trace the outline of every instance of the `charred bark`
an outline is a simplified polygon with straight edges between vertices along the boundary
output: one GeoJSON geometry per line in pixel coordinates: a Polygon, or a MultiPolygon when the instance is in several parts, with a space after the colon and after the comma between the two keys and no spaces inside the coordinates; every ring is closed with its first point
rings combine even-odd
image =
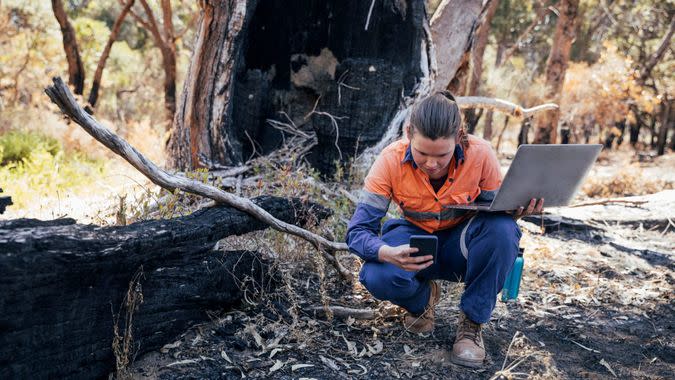
{"type": "Polygon", "coordinates": [[[69,77],[69,84],[74,87],[74,93],[79,95],[83,94],[85,75],[84,66],[79,51],[75,32],[69,21],[61,0],[51,0],[53,13],[59,24],[62,33],[63,45],[67,60],[69,77]]]}
{"type": "MultiPolygon", "coordinates": [[[[208,320],[207,310],[221,310],[237,304],[242,294],[240,287],[245,277],[270,285],[265,260],[255,253],[213,251],[214,244],[224,237],[264,229],[266,225],[242,212],[225,206],[199,210],[190,216],[168,220],[146,221],[123,227],[100,227],[89,225],[78,225],[71,219],[44,222],[35,220],[23,219],[0,222],[0,310],[0,378],[103,378],[115,368],[114,341],[121,347],[113,332],[116,328],[122,338],[130,318],[116,318],[120,315],[134,316],[130,328],[133,338],[126,360],[162,346],[196,322],[208,320]],[[140,302],[126,309],[125,295],[132,295],[140,302]]],[[[301,223],[319,220],[327,216],[326,209],[308,207],[300,202],[264,196],[256,201],[279,219],[301,223]]]]}
{"type": "Polygon", "coordinates": [[[379,141],[406,97],[413,97],[421,82],[429,76],[427,62],[424,0],[387,0],[374,3],[354,0],[344,1],[304,1],[300,2],[239,0],[218,7],[204,3],[197,41],[167,148],[171,167],[186,169],[200,167],[200,153],[213,163],[228,165],[244,162],[252,153],[265,154],[281,146],[283,134],[266,123],[268,119],[290,123],[304,131],[315,133],[318,144],[310,151],[309,159],[324,174],[333,173],[336,161],[344,163],[367,147],[379,141]]]}
{"type": "MultiPolygon", "coordinates": [[[[553,41],[547,62],[545,71],[547,92],[547,102],[551,102],[558,103],[562,89],[571,49],[576,33],[576,29],[579,0],[561,0],[558,7],[559,15],[553,41]]],[[[556,143],[557,139],[557,131],[560,112],[557,109],[551,112],[543,113],[535,119],[535,143],[556,143]]]]}

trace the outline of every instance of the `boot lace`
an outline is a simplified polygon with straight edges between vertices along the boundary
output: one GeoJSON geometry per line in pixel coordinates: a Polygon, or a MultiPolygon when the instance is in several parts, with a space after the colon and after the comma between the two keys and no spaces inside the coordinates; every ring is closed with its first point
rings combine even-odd
{"type": "Polygon", "coordinates": [[[474,322],[470,320],[465,316],[463,316],[460,325],[457,339],[460,340],[464,339],[468,339],[472,341],[477,345],[482,347],[481,330],[481,325],[474,322]]]}

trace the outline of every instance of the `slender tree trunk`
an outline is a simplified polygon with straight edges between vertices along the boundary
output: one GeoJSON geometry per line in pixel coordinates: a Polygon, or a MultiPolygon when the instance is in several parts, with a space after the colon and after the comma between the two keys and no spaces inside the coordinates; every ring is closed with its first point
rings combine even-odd
{"type": "Polygon", "coordinates": [[[483,138],[488,141],[491,141],[493,132],[493,123],[494,113],[491,109],[486,112],[486,115],[483,132],[483,138]]]}
{"type": "Polygon", "coordinates": [[[60,26],[63,39],[63,45],[67,60],[69,77],[69,84],[73,86],[75,94],[82,95],[84,86],[85,75],[84,66],[80,56],[75,32],[68,19],[65,9],[61,0],[51,0],[53,12],[60,26]]]}
{"type": "Polygon", "coordinates": [[[671,114],[669,117],[671,129],[671,135],[670,140],[669,147],[671,151],[675,151],[675,108],[672,104],[671,107],[671,114]]]}
{"type": "Polygon", "coordinates": [[[136,0],[128,0],[120,13],[114,23],[108,40],[103,50],[99,59],[95,73],[93,78],[92,85],[89,95],[88,102],[93,109],[95,107],[98,99],[98,95],[104,69],[113,44],[116,40],[123,21],[129,12],[135,1],[136,0]]]}
{"type": "Polygon", "coordinates": [[[468,92],[464,95],[471,96],[477,96],[481,81],[483,67],[483,58],[488,39],[492,20],[499,4],[499,0],[490,0],[483,20],[480,25],[476,34],[475,42],[471,53],[472,59],[472,63],[471,74],[469,79],[468,92]]]}
{"type": "MultiPolygon", "coordinates": [[[[472,60],[471,69],[471,74],[468,79],[469,83],[466,95],[470,96],[474,96],[478,95],[480,86],[483,68],[483,59],[484,53],[488,40],[491,23],[499,4],[499,0],[491,0],[487,8],[484,19],[481,24],[476,34],[476,38],[474,46],[471,53],[472,60]]],[[[477,113],[475,109],[467,109],[464,114],[468,133],[473,133],[482,113],[477,113]]]]}
{"type": "Polygon", "coordinates": [[[622,120],[622,121],[615,123],[615,127],[620,131],[617,141],[617,146],[621,145],[624,139],[626,127],[626,119],[622,120]]]}
{"type": "Polygon", "coordinates": [[[550,11],[550,7],[543,1],[537,5],[535,13],[535,17],[528,27],[520,34],[513,45],[507,49],[498,49],[498,65],[504,62],[509,60],[512,55],[519,50],[522,42],[534,29],[544,18],[550,11]]]}
{"type": "MultiPolygon", "coordinates": [[[[561,0],[558,10],[559,16],[553,41],[547,62],[545,75],[547,88],[546,101],[549,102],[559,103],[560,95],[563,85],[571,48],[575,35],[577,14],[578,10],[579,0],[561,0]]],[[[535,118],[536,126],[535,143],[556,143],[557,139],[557,128],[560,112],[558,109],[553,111],[540,114],[535,118]]]]}
{"type": "Polygon", "coordinates": [[[167,131],[171,126],[171,122],[174,117],[176,109],[176,89],[177,69],[176,56],[177,50],[175,40],[175,35],[172,19],[173,12],[172,11],[170,0],[162,0],[161,3],[163,19],[164,33],[163,44],[160,48],[161,50],[165,76],[164,79],[164,89],[166,116],[169,123],[167,123],[167,131]]]}
{"type": "Polygon", "coordinates": [[[662,107],[661,122],[658,133],[657,150],[657,155],[663,155],[665,152],[666,143],[668,131],[670,128],[670,121],[669,119],[671,103],[664,103],[662,107]]]}
{"type": "MultiPolygon", "coordinates": [[[[172,19],[173,15],[170,0],[161,0],[162,22],[160,31],[160,24],[153,11],[146,0],[140,0],[140,4],[144,10],[145,18],[141,16],[132,10],[131,15],[142,27],[149,31],[155,44],[160,51],[164,73],[164,92],[166,125],[169,130],[174,117],[176,107],[176,53],[175,34],[172,19]]],[[[220,8],[228,9],[229,2],[217,6],[220,8]]],[[[245,1],[243,0],[234,0],[237,1],[245,1]]]]}
{"type": "Polygon", "coordinates": [[[531,118],[524,118],[521,123],[521,128],[518,137],[518,146],[522,145],[523,144],[528,144],[528,135],[531,125],[531,118]]]}

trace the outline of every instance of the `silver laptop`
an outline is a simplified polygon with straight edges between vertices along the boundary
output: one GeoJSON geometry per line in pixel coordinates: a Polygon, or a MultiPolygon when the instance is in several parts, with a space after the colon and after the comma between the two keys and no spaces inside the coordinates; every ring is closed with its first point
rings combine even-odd
{"type": "Polygon", "coordinates": [[[539,199],[544,198],[544,207],[556,207],[568,205],[574,196],[601,151],[602,144],[531,144],[520,146],[497,194],[492,202],[476,202],[468,204],[444,206],[448,208],[489,211],[502,211],[515,210],[521,207],[527,207],[531,199],[539,199]]]}

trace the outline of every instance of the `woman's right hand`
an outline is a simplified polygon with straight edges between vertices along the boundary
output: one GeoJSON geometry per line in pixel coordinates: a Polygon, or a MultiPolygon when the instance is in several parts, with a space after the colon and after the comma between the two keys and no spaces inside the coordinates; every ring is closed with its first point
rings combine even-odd
{"type": "Polygon", "coordinates": [[[382,245],[378,252],[378,258],[380,262],[387,262],[395,265],[398,267],[407,271],[419,271],[433,265],[433,256],[429,255],[416,257],[410,255],[417,252],[419,248],[412,248],[407,244],[398,246],[394,247],[382,245]]]}

